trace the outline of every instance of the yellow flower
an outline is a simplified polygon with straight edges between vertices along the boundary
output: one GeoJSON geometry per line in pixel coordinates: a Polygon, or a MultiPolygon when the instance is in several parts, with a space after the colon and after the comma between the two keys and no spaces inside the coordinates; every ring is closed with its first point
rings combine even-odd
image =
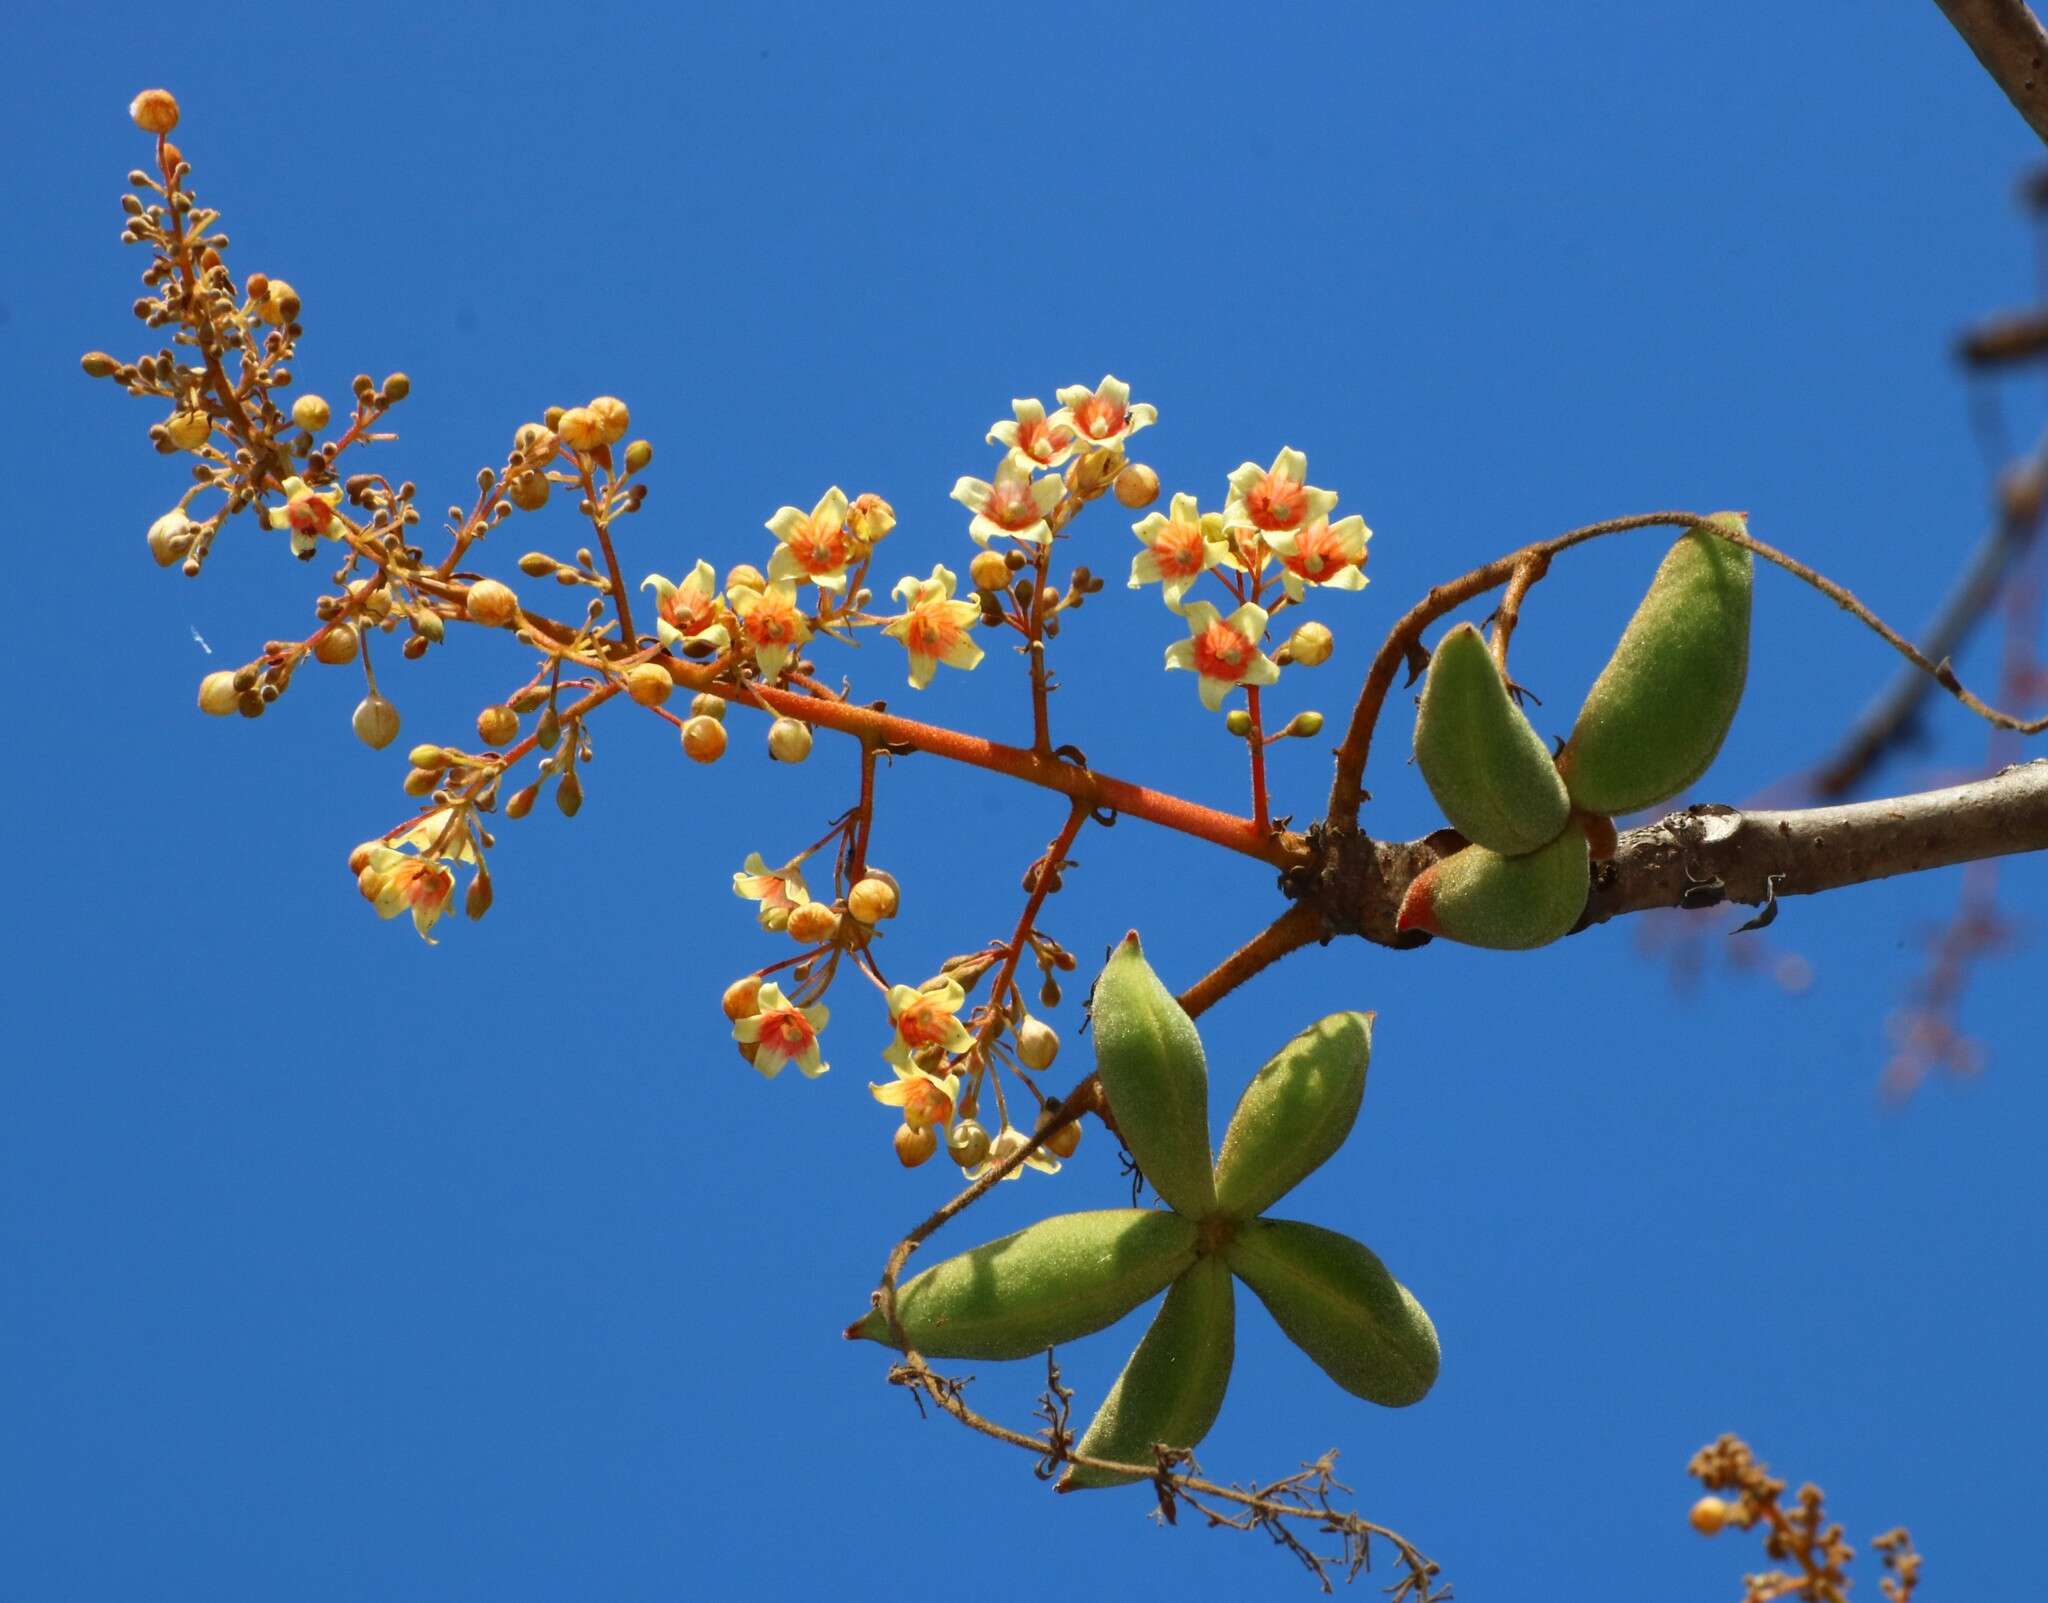
{"type": "Polygon", "coordinates": [[[654,588],[657,598],[657,632],[665,648],[679,653],[687,642],[702,641],[722,651],[729,643],[729,632],[723,620],[723,603],[717,592],[715,572],[709,562],[700,560],[678,585],[655,573],[643,580],[641,588],[654,588]]]}
{"type": "Polygon", "coordinates": [[[1092,392],[1085,386],[1063,387],[1056,392],[1062,408],[1055,418],[1069,423],[1082,441],[1096,447],[1120,446],[1130,435],[1157,420],[1156,408],[1148,404],[1130,405],[1128,385],[1107,374],[1092,392]]]}
{"type": "Polygon", "coordinates": [[[1269,469],[1262,469],[1248,460],[1229,476],[1230,494],[1225,510],[1225,525],[1232,529],[1254,529],[1268,535],[1303,529],[1328,516],[1338,500],[1336,493],[1306,485],[1306,455],[1291,447],[1280,450],[1269,469]]]}
{"type": "Polygon", "coordinates": [[[935,1049],[952,1055],[970,1050],[974,1039],[956,1017],[965,1000],[964,988],[948,975],[917,988],[899,984],[891,988],[887,1001],[895,1033],[883,1054],[901,1076],[911,1071],[915,1054],[935,1049]]]}
{"type": "Polygon", "coordinates": [[[810,639],[812,631],[807,617],[796,607],[793,587],[784,583],[771,583],[765,590],[737,589],[731,594],[731,605],[739,618],[746,641],[752,648],[763,679],[773,680],[780,674],[794,652],[810,639]]]}
{"type": "Polygon", "coordinates": [[[1007,455],[999,466],[993,483],[962,476],[950,494],[974,513],[969,532],[978,544],[986,547],[990,539],[1004,536],[1047,545],[1053,535],[1047,520],[1065,492],[1057,475],[1033,480],[1029,469],[1014,455],[1007,455]]]}
{"type": "Polygon", "coordinates": [[[954,600],[956,574],[942,565],[935,566],[929,579],[903,578],[892,592],[905,607],[905,612],[884,624],[883,633],[903,643],[910,655],[910,683],[918,689],[927,687],[939,663],[969,671],[983,659],[984,651],[971,639],[970,630],[982,614],[977,603],[954,600]]]}
{"type": "Polygon", "coordinates": [[[290,533],[290,544],[294,555],[306,557],[315,549],[318,537],[341,539],[342,527],[336,512],[340,501],[340,489],[336,487],[317,492],[312,490],[299,477],[293,476],[283,480],[282,487],[287,499],[282,515],[290,533]]]}
{"type": "Polygon", "coordinates": [[[1179,612],[1183,597],[1205,571],[1218,566],[1242,568],[1223,530],[1221,515],[1199,513],[1195,496],[1178,494],[1172,498],[1170,514],[1152,513],[1131,527],[1144,548],[1133,560],[1128,584],[1131,589],[1153,582],[1161,582],[1167,607],[1179,612]]]}
{"type": "Polygon", "coordinates": [[[812,900],[800,873],[801,856],[774,870],[769,869],[760,852],[751,852],[746,858],[742,870],[733,875],[733,890],[737,896],[760,903],[756,917],[763,928],[778,931],[786,926],[791,912],[812,900]]]}
{"type": "Polygon", "coordinates": [[[827,1072],[829,1065],[821,1061],[819,1035],[829,1019],[829,1011],[824,1005],[798,1007],[785,998],[776,983],[761,984],[753,1013],[736,1021],[732,1034],[735,1042],[758,1047],[752,1064],[765,1078],[774,1079],[787,1064],[794,1063],[807,1078],[815,1078],[827,1072]]]}
{"type": "Polygon", "coordinates": [[[1034,398],[1012,400],[1014,420],[1001,420],[992,426],[986,437],[989,443],[1003,445],[1024,464],[1041,469],[1059,468],[1071,457],[1076,447],[1075,431],[1064,423],[1048,419],[1042,403],[1034,398]]]}
{"type": "Polygon", "coordinates": [[[1362,570],[1371,533],[1361,517],[1353,515],[1333,524],[1321,517],[1305,527],[1289,532],[1276,532],[1265,537],[1269,548],[1280,561],[1282,585],[1290,599],[1299,602],[1308,584],[1348,590],[1362,589],[1368,581],[1362,570]]]}
{"type": "Polygon", "coordinates": [[[950,1073],[941,1078],[919,1067],[898,1068],[896,1081],[886,1084],[869,1083],[871,1094],[878,1103],[900,1109],[905,1124],[913,1130],[922,1130],[932,1126],[945,1127],[952,1117],[959,1088],[959,1074],[950,1073]]]}
{"type": "Polygon", "coordinates": [[[1191,638],[1171,645],[1166,652],[1165,666],[1169,669],[1189,669],[1200,674],[1199,693],[1204,707],[1217,712],[1225,696],[1239,685],[1269,685],[1277,681],[1280,669],[1260,648],[1267,622],[1267,612],[1247,602],[1225,619],[1209,602],[1194,602],[1183,610],[1191,638]]]}
{"type": "Polygon", "coordinates": [[[788,580],[799,585],[807,581],[816,583],[821,589],[837,591],[845,589],[847,564],[856,556],[855,543],[847,531],[848,501],[837,485],[830,488],[807,516],[796,507],[784,505],[765,524],[780,542],[766,573],[771,581],[788,580]]]}

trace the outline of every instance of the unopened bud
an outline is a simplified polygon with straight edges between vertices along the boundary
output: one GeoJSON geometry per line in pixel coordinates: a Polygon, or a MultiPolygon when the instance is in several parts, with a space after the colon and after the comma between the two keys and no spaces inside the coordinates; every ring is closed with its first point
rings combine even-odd
{"type": "Polygon", "coordinates": [[[734,566],[725,574],[724,587],[729,592],[742,588],[765,592],[768,582],[759,569],[750,564],[741,563],[734,566]]]}
{"type": "Polygon", "coordinates": [[[758,975],[747,975],[732,983],[723,994],[721,1004],[726,1017],[735,1021],[753,1015],[757,1010],[757,999],[763,982],[758,975]]]}
{"type": "Polygon", "coordinates": [[[332,419],[330,404],[318,394],[306,393],[297,397],[292,408],[292,419],[297,426],[309,432],[316,432],[326,428],[332,419]]]}
{"type": "Polygon", "coordinates": [[[195,527],[182,509],[175,508],[155,521],[148,531],[147,542],[153,558],[159,566],[172,566],[181,560],[191,548],[195,537],[195,527]]]}
{"type": "Polygon", "coordinates": [[[1116,498],[1123,506],[1135,510],[1150,506],[1160,494],[1160,481],[1157,473],[1150,466],[1133,462],[1118,475],[1114,487],[1116,498]]]}
{"type": "Polygon", "coordinates": [[[786,763],[800,763],[810,755],[813,744],[812,730],[802,722],[787,718],[778,718],[771,724],[768,734],[768,747],[772,759],[786,763]]]}
{"type": "Polygon", "coordinates": [[[264,322],[277,326],[282,326],[296,320],[302,308],[300,298],[294,288],[286,280],[266,280],[265,292],[254,309],[264,322]]]}
{"type": "Polygon", "coordinates": [[[862,879],[850,889],[847,899],[848,912],[860,923],[871,926],[896,914],[900,899],[895,886],[888,881],[871,876],[862,879]]]}
{"type": "Polygon", "coordinates": [[[957,1164],[964,1168],[976,1167],[987,1159],[991,1143],[987,1130],[976,1120],[963,1118],[955,1122],[946,1140],[948,1156],[957,1164]]]}
{"type": "Polygon", "coordinates": [[[1306,710],[1295,715],[1283,732],[1288,736],[1299,738],[1310,738],[1319,734],[1324,726],[1324,717],[1319,711],[1306,710]]]}
{"type": "Polygon", "coordinates": [[[690,716],[714,719],[722,722],[725,716],[727,705],[724,699],[709,693],[699,693],[693,696],[690,706],[690,716]]]}
{"type": "Polygon", "coordinates": [[[529,423],[521,426],[515,435],[515,447],[521,454],[527,467],[534,469],[545,467],[557,453],[560,445],[552,430],[538,423],[529,423]]]}
{"type": "Polygon", "coordinates": [[[555,424],[555,430],[562,444],[577,452],[592,451],[603,442],[603,426],[597,417],[587,408],[578,407],[565,410],[555,424]]]}
{"type": "Polygon", "coordinates": [[[998,593],[1006,589],[1010,579],[1010,568],[1004,553],[994,550],[982,550],[971,560],[969,567],[969,578],[978,591],[998,593]]]}
{"type": "Polygon", "coordinates": [[[494,900],[492,879],[486,874],[479,871],[470,882],[465,899],[465,913],[473,920],[481,919],[489,910],[494,900]]]}
{"type": "Polygon", "coordinates": [[[401,371],[387,375],[380,388],[380,393],[387,402],[397,402],[406,399],[410,393],[410,377],[401,371]]]}
{"type": "Polygon", "coordinates": [[[507,705],[491,705],[482,709],[478,715],[476,726],[479,737],[486,745],[497,747],[510,743],[517,735],[519,727],[518,715],[507,705]]]}
{"type": "Polygon", "coordinates": [[[161,89],[147,89],[135,97],[129,108],[130,117],[138,127],[148,133],[161,136],[168,133],[177,126],[181,110],[175,98],[169,91],[161,89]]]}
{"type": "Polygon", "coordinates": [[[408,760],[414,767],[437,772],[450,764],[450,754],[435,744],[420,744],[410,749],[408,760]]]}
{"type": "Polygon", "coordinates": [[[439,782],[439,773],[433,770],[414,768],[408,772],[403,783],[403,789],[407,795],[415,797],[424,797],[432,793],[439,782]]]}
{"type": "Polygon", "coordinates": [[[380,750],[391,744],[399,732],[400,714],[394,704],[380,694],[373,691],[361,701],[352,716],[352,727],[358,738],[373,750],[380,750]]]}
{"type": "Polygon", "coordinates": [[[880,496],[870,492],[857,496],[848,509],[847,527],[857,541],[870,548],[887,536],[897,523],[893,507],[880,496]]]}
{"type": "Polygon", "coordinates": [[[573,768],[563,774],[555,790],[556,806],[565,817],[574,817],[582,806],[583,794],[580,778],[573,768]]]}
{"type": "Polygon", "coordinates": [[[684,725],[681,734],[681,741],[684,752],[691,760],[706,764],[716,762],[725,752],[728,737],[724,725],[712,717],[699,716],[690,718],[684,725]]]}
{"type": "Polygon", "coordinates": [[[674,688],[674,682],[668,671],[657,664],[650,662],[639,664],[627,671],[624,680],[629,697],[643,707],[658,707],[667,701],[674,688]]]}
{"type": "Polygon", "coordinates": [[[176,412],[164,423],[165,433],[171,444],[180,450],[193,451],[206,444],[211,435],[212,421],[208,413],[200,409],[189,409],[176,412]]]}
{"type": "Polygon", "coordinates": [[[465,599],[465,611],[472,620],[487,627],[501,627],[511,622],[519,612],[518,596],[510,587],[496,580],[484,579],[471,586],[465,599]]]}
{"type": "Polygon", "coordinates": [[[518,820],[528,816],[537,799],[539,784],[535,782],[514,793],[505,804],[505,814],[509,819],[518,820]]]}
{"type": "Polygon", "coordinates": [[[1716,1535],[1727,1523],[1730,1512],[1728,1504],[1721,1498],[1709,1495],[1701,1498],[1694,1504],[1689,1514],[1689,1521],[1697,1532],[1706,1536],[1716,1535]]]}
{"type": "Polygon", "coordinates": [[[220,670],[207,675],[202,679],[198,694],[198,705],[203,712],[215,716],[228,716],[237,710],[240,693],[236,687],[234,671],[220,670]]]}
{"type": "Polygon", "coordinates": [[[938,1137],[936,1130],[929,1125],[918,1129],[906,1124],[898,1127],[894,1137],[894,1150],[899,1161],[906,1169],[917,1167],[930,1159],[937,1151],[938,1137]]]}
{"type": "Polygon", "coordinates": [[[624,402],[612,396],[601,396],[590,401],[585,409],[597,422],[601,443],[612,444],[624,438],[630,426],[630,413],[624,402]]]}
{"type": "Polygon", "coordinates": [[[318,661],[327,665],[343,665],[353,661],[359,653],[360,644],[358,632],[353,624],[344,621],[331,625],[322,632],[314,645],[313,654],[318,661]]]}
{"type": "Polygon", "coordinates": [[[641,473],[652,463],[653,447],[649,441],[643,439],[632,442],[628,447],[623,457],[627,473],[641,473]]]}
{"type": "Polygon", "coordinates": [[[814,901],[799,906],[790,913],[787,932],[792,938],[803,944],[815,944],[829,940],[837,932],[839,917],[829,905],[814,901]]]}
{"type": "Polygon", "coordinates": [[[1026,1018],[1015,1030],[1015,1043],[1018,1057],[1025,1067],[1034,1071],[1042,1071],[1050,1068],[1059,1053],[1061,1042],[1057,1031],[1035,1016],[1026,1018]]]}
{"type": "Polygon", "coordinates": [[[1225,727],[1230,735],[1241,738],[1250,736],[1252,721],[1247,709],[1233,709],[1226,714],[1225,727]]]}
{"type": "Polygon", "coordinates": [[[118,360],[108,353],[97,351],[85,353],[81,360],[81,365],[86,376],[94,378],[110,378],[120,367],[118,360]]]}
{"type": "Polygon", "coordinates": [[[1289,638],[1287,645],[1294,661],[1303,666],[1317,666],[1327,661],[1333,652],[1333,634],[1325,625],[1314,621],[1302,623],[1289,638]]]}

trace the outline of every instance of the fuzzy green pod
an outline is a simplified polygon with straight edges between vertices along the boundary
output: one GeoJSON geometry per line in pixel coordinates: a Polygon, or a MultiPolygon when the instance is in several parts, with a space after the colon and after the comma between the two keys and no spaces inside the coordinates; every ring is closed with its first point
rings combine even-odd
{"type": "Polygon", "coordinates": [[[1373,1013],[1332,1014],[1295,1036],[1250,1082],[1232,1115],[1215,1169],[1215,1192],[1220,1213],[1238,1220],[1262,1213],[1336,1152],[1353,1128],[1362,1100],[1371,1056],[1373,1013]]]}
{"type": "MultiPolygon", "coordinates": [[[[1234,1292],[1230,1270],[1219,1257],[1202,1258],[1173,1284],[1153,1322],[1076,1447],[1081,1454],[1127,1463],[1151,1463],[1154,1443],[1191,1449],[1203,1439],[1220,1412],[1234,1359],[1234,1292]]],[[[1070,1465],[1055,1489],[1064,1492],[1132,1483],[1142,1477],[1070,1465]]]]}
{"type": "Polygon", "coordinates": [[[1434,863],[1410,883],[1396,918],[1399,930],[1419,929],[1470,945],[1501,950],[1520,950],[1542,946],[1569,933],[1583,913],[1590,888],[1590,859],[1586,834],[1574,825],[1537,852],[1507,858],[1478,846],[1468,846],[1434,863]]]}
{"type": "Polygon", "coordinates": [[[1340,1233],[1293,1221],[1255,1220],[1243,1225],[1224,1254],[1232,1269],[1251,1287],[1286,1334],[1341,1387],[1366,1400],[1394,1408],[1419,1401],[1433,1385],[1441,1360],[1435,1328],[1418,1302],[1364,1245],[1340,1233]]]}
{"type": "MultiPolygon", "coordinates": [[[[990,1359],[1022,1358],[1105,1328],[1170,1284],[1195,1258],[1196,1226],[1175,1213],[1145,1209],[1117,1209],[1061,1215],[943,1261],[900,1287],[897,1311],[910,1344],[927,1356],[990,1359]]],[[[886,1322],[878,1308],[846,1330],[847,1337],[893,1345],[886,1322]]]]}
{"type": "Polygon", "coordinates": [[[1098,1074],[1123,1140],[1147,1180],[1172,1208],[1194,1219],[1214,1211],[1205,1054],[1193,1022],[1144,959],[1135,931],[1117,946],[1094,987],[1092,1016],[1098,1074]]]}
{"type": "Polygon", "coordinates": [[[1443,638],[1433,652],[1416,720],[1413,749],[1417,764],[1450,825],[1474,843],[1505,855],[1527,854],[1555,839],[1567,822],[1572,805],[1549,748],[1513,699],[1480,631],[1462,623],[1443,638]]]}
{"type": "MultiPolygon", "coordinates": [[[[1753,567],[1749,550],[1695,529],[1673,544],[1581,709],[1572,734],[1555,761],[1576,807],[1610,816],[1639,810],[1674,796],[1703,775],[1723,743],[1742,697],[1748,663],[1753,567]]],[[[1714,520],[1746,533],[1746,515],[1722,512],[1714,520]]]]}

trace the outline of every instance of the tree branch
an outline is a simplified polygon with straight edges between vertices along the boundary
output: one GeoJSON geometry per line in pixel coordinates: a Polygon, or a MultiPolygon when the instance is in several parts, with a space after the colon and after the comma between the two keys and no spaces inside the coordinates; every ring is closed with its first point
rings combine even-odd
{"type": "Polygon", "coordinates": [[[2041,139],[2048,143],[2048,34],[2024,0],[1935,0],[1994,81],[2041,139]]]}

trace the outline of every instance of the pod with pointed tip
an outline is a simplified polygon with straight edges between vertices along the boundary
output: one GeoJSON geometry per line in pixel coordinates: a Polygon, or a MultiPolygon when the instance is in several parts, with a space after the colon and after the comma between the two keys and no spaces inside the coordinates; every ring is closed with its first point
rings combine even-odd
{"type": "MultiPolygon", "coordinates": [[[[1555,761],[1576,807],[1609,815],[1628,813],[1669,799],[1702,776],[1722,745],[1743,694],[1748,662],[1753,564],[1749,550],[1695,528],[1674,543],[1583,705],[1571,736],[1555,761]]],[[[1745,515],[1725,512],[1714,519],[1746,533],[1745,515]]]]}
{"type": "Polygon", "coordinates": [[[1224,1254],[1231,1268],[1250,1286],[1283,1330],[1341,1387],[1366,1400],[1394,1408],[1420,1400],[1434,1384],[1441,1359],[1435,1328],[1420,1304],[1364,1245],[1340,1233],[1293,1221],[1255,1220],[1242,1225],[1224,1254]]]}
{"type": "Polygon", "coordinates": [[[1570,827],[1548,846],[1522,856],[1508,857],[1471,845],[1437,861],[1410,882],[1395,920],[1399,930],[1419,929],[1473,946],[1503,950],[1521,950],[1543,946],[1570,932],[1584,911],[1591,883],[1587,837],[1580,828],[1570,827]]]}
{"type": "MultiPolygon", "coordinates": [[[[908,1342],[926,1356],[995,1359],[1022,1358],[1107,1327],[1170,1284],[1195,1258],[1196,1226],[1177,1214],[1147,1209],[1119,1209],[1061,1215],[941,1262],[900,1287],[897,1309],[908,1342]]],[[[894,1345],[879,1308],[846,1330],[847,1337],[894,1345]]]]}
{"type": "Polygon", "coordinates": [[[1238,1220],[1262,1213],[1337,1151],[1350,1132],[1360,1109],[1371,1056],[1373,1013],[1332,1014],[1295,1036],[1250,1082],[1232,1115],[1215,1169],[1215,1191],[1220,1214],[1238,1220]]]}
{"type": "Polygon", "coordinates": [[[1193,1022],[1144,959],[1135,931],[1116,948],[1096,984],[1091,1005],[1098,1075],[1124,1142],[1145,1178],[1171,1207],[1193,1219],[1205,1216],[1214,1209],[1205,1053],[1193,1022]]]}
{"type": "Polygon", "coordinates": [[[1418,766],[1449,823],[1471,841],[1507,856],[1530,852],[1554,840],[1566,824],[1572,805],[1549,748],[1513,699],[1480,631],[1463,623],[1444,636],[1432,655],[1416,720],[1413,749],[1418,766]]]}
{"type": "MultiPolygon", "coordinates": [[[[1234,1357],[1234,1294],[1231,1272],[1219,1257],[1201,1258],[1173,1284],[1153,1322],[1076,1447],[1082,1455],[1141,1465],[1153,1462],[1153,1444],[1191,1449],[1203,1439],[1220,1412],[1234,1357]]],[[[1071,1464],[1055,1488],[1061,1492],[1128,1484],[1143,1477],[1071,1464]]]]}

